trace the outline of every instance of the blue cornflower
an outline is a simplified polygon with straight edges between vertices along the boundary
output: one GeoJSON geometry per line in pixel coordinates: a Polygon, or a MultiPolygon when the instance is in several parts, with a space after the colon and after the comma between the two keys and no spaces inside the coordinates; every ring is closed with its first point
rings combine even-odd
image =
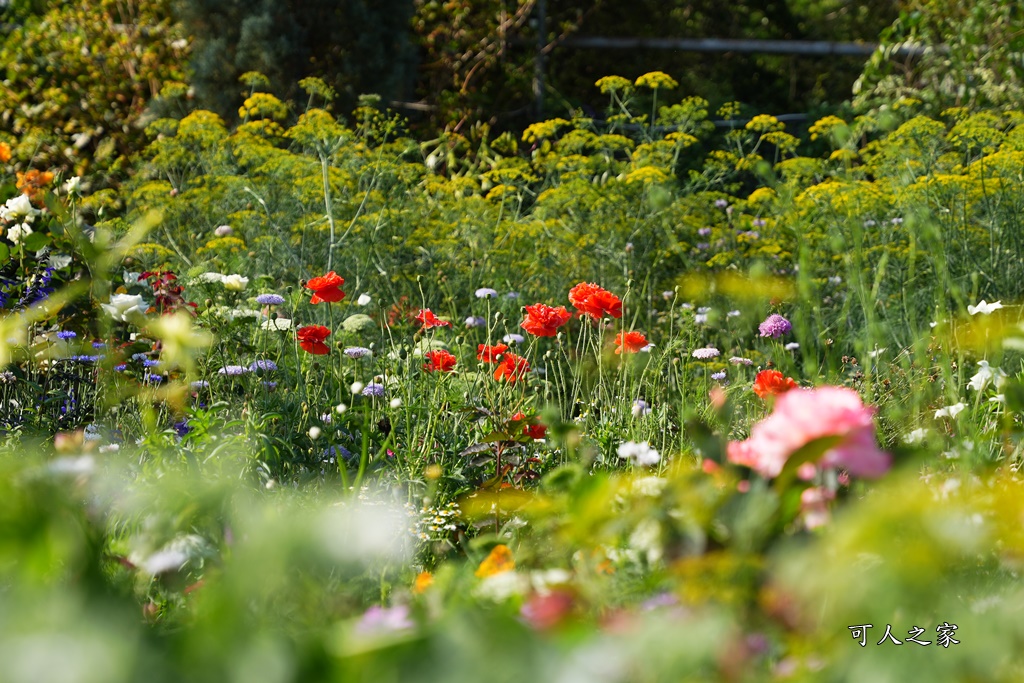
{"type": "Polygon", "coordinates": [[[278,366],[274,361],[265,359],[258,359],[249,366],[249,370],[253,372],[261,371],[270,372],[278,370],[278,366]]]}
{"type": "Polygon", "coordinates": [[[158,374],[148,374],[144,377],[144,381],[153,384],[159,384],[163,382],[166,378],[165,376],[158,374]]]}
{"type": "Polygon", "coordinates": [[[95,363],[102,357],[98,355],[73,355],[68,359],[73,362],[88,363],[95,363]]]}
{"type": "Polygon", "coordinates": [[[152,368],[158,366],[161,361],[148,359],[143,361],[143,367],[148,368],[152,368]]]}
{"type": "Polygon", "coordinates": [[[57,337],[63,340],[74,339],[77,337],[77,333],[73,331],[67,330],[62,330],[57,333],[57,337]]]}
{"type": "Polygon", "coordinates": [[[118,372],[123,372],[127,369],[127,365],[123,363],[122,363],[115,366],[114,370],[118,372]]]}
{"type": "Polygon", "coordinates": [[[132,360],[139,362],[145,362],[148,358],[148,354],[144,353],[136,353],[131,356],[132,360]]]}
{"type": "Polygon", "coordinates": [[[100,349],[105,348],[106,344],[105,342],[99,341],[95,341],[91,344],[94,349],[100,349]]]}
{"type": "Polygon", "coordinates": [[[276,294],[262,294],[257,296],[255,300],[258,304],[265,305],[280,305],[285,303],[285,299],[281,296],[276,294]]]}

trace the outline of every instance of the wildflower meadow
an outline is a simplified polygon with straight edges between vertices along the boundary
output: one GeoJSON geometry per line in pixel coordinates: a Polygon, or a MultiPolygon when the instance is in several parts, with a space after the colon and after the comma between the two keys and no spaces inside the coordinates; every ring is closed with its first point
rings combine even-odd
{"type": "Polygon", "coordinates": [[[549,118],[514,134],[482,123],[425,137],[375,97],[363,97],[355,111],[335,112],[331,87],[314,77],[301,82],[306,98],[279,100],[259,74],[246,74],[236,123],[188,105],[183,88],[163,92],[169,115],[144,117],[144,140],[124,157],[131,171],[116,181],[83,165],[39,165],[41,141],[29,129],[0,134],[0,681],[231,681],[1019,681],[1024,674],[1022,621],[1024,345],[1024,112],[1011,107],[953,106],[937,112],[910,96],[867,111],[837,110],[799,127],[678,92],[670,74],[652,72],[635,79],[607,75],[593,86],[608,103],[605,113],[549,118]]]}

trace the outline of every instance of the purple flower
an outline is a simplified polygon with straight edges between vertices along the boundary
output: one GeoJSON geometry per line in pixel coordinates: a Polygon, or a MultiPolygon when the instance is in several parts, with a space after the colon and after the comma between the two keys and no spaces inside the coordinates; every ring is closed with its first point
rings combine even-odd
{"type": "Polygon", "coordinates": [[[726,371],[720,371],[710,374],[711,379],[718,381],[718,380],[722,380],[726,378],[726,371]]]}
{"type": "Polygon", "coordinates": [[[710,246],[710,244],[706,242],[701,242],[696,244],[696,249],[703,251],[703,250],[707,250],[710,246]]]}
{"type": "Polygon", "coordinates": [[[743,357],[734,356],[729,358],[729,362],[734,365],[743,365],[748,366],[753,365],[753,360],[743,357]]]}
{"type": "Polygon", "coordinates": [[[218,370],[218,374],[229,376],[238,376],[249,372],[249,369],[244,366],[238,365],[229,365],[223,367],[218,370]]]}
{"type": "Polygon", "coordinates": [[[724,199],[717,199],[714,203],[715,207],[723,209],[727,207],[728,205],[728,201],[724,199]]]}
{"type": "Polygon", "coordinates": [[[193,391],[197,391],[204,388],[209,388],[210,386],[209,382],[205,380],[198,380],[190,383],[190,387],[193,391]]]}
{"type": "Polygon", "coordinates": [[[792,331],[792,325],[789,321],[779,314],[772,314],[759,325],[760,337],[778,338],[792,331]]]}
{"type": "Polygon", "coordinates": [[[360,359],[372,355],[372,350],[364,347],[349,347],[343,350],[344,354],[353,359],[360,359]]]}
{"type": "Polygon", "coordinates": [[[127,365],[123,363],[122,363],[115,366],[114,370],[118,372],[123,372],[127,369],[127,365]]]}
{"type": "Polygon", "coordinates": [[[374,634],[384,634],[413,628],[415,624],[410,618],[410,609],[404,605],[396,605],[390,608],[375,606],[368,609],[363,615],[355,628],[359,633],[367,635],[374,634]]]}
{"type": "Polygon", "coordinates": [[[57,332],[57,337],[63,340],[74,339],[77,337],[77,333],[73,331],[63,330],[57,332]]]}
{"type": "Polygon", "coordinates": [[[378,398],[384,396],[385,388],[382,384],[374,383],[368,383],[363,389],[361,393],[365,397],[378,398]]]}
{"type": "Polygon", "coordinates": [[[712,231],[710,227],[703,227],[705,228],[701,228],[696,232],[700,236],[705,237],[710,235],[712,231]]]}
{"type": "Polygon", "coordinates": [[[277,364],[273,361],[264,359],[260,359],[253,362],[249,367],[249,371],[254,372],[260,371],[269,372],[276,371],[278,368],[277,364]]]}
{"type": "Polygon", "coordinates": [[[721,354],[718,349],[711,346],[697,349],[692,352],[693,357],[700,360],[709,360],[717,357],[721,354]]]}
{"type": "Polygon", "coordinates": [[[757,218],[752,221],[753,227],[761,228],[766,226],[766,220],[762,218],[757,218]]]}
{"type": "Polygon", "coordinates": [[[261,305],[280,305],[285,303],[285,299],[279,295],[275,294],[261,294],[256,297],[255,302],[261,305]]]}
{"type": "Polygon", "coordinates": [[[272,391],[276,390],[277,386],[277,382],[271,381],[265,381],[261,383],[267,391],[272,391]]]}
{"type": "Polygon", "coordinates": [[[157,366],[161,363],[157,360],[152,360],[148,359],[143,361],[143,367],[148,368],[152,368],[157,366]]]}
{"type": "Polygon", "coordinates": [[[98,355],[73,355],[68,359],[72,362],[87,363],[95,363],[102,357],[98,355]]]}
{"type": "Polygon", "coordinates": [[[494,289],[485,287],[485,288],[476,289],[475,294],[476,298],[482,299],[487,298],[495,298],[498,296],[498,292],[494,289]]]}
{"type": "Polygon", "coordinates": [[[344,459],[348,459],[352,457],[352,455],[350,451],[344,447],[339,445],[340,446],[331,446],[323,451],[321,454],[321,460],[325,462],[333,464],[336,460],[336,457],[340,455],[344,459]]]}
{"type": "Polygon", "coordinates": [[[488,323],[485,318],[478,316],[471,316],[466,318],[465,322],[465,326],[468,328],[480,327],[484,326],[488,323]]]}

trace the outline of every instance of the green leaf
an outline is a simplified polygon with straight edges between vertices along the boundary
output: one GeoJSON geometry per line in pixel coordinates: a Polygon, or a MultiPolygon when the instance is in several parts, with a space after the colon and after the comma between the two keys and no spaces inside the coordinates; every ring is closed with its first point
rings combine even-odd
{"type": "Polygon", "coordinates": [[[51,237],[49,234],[40,232],[34,232],[23,240],[23,245],[26,251],[37,251],[51,243],[51,237]]]}

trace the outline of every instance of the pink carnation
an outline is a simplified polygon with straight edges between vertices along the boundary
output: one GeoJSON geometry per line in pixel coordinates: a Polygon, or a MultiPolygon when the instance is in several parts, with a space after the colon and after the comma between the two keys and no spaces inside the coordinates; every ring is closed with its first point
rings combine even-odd
{"type": "Polygon", "coordinates": [[[728,458],[733,463],[750,467],[766,478],[777,477],[793,453],[815,439],[834,436],[844,437],[840,443],[826,452],[817,463],[821,467],[842,468],[859,477],[878,477],[885,473],[891,465],[891,456],[879,449],[876,443],[873,419],[874,409],[863,405],[859,395],[851,389],[827,386],[808,390],[795,390],[787,392],[778,397],[771,415],[753,427],[749,440],[728,443],[728,458]]]}

